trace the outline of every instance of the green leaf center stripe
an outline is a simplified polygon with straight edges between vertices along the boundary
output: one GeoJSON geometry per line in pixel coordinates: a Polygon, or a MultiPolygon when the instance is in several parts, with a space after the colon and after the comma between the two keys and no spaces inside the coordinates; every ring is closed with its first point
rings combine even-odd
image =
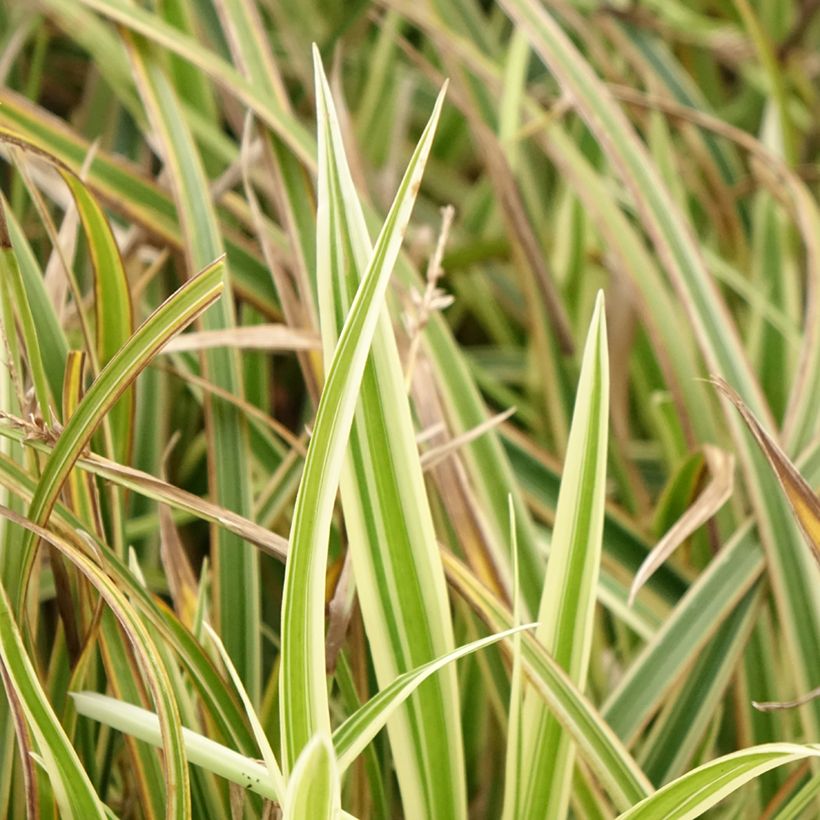
{"type": "MultiPolygon", "coordinates": [[[[283,718],[283,762],[286,772],[293,766],[301,751],[317,731],[330,731],[324,665],[324,584],[331,514],[363,372],[387,285],[408,221],[443,100],[440,94],[432,116],[417,146],[375,246],[374,251],[339,338],[320,401],[302,479],[295,503],[282,609],[281,714],[283,718]]],[[[317,91],[321,88],[321,66],[316,59],[317,91]]]]}

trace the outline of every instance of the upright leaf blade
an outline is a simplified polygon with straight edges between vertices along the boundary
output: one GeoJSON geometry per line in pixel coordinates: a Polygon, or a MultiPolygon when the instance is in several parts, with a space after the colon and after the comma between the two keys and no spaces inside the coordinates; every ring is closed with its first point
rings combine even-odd
{"type": "MultiPolygon", "coordinates": [[[[585,347],[558,503],[539,616],[540,625],[536,636],[581,690],[585,687],[592,637],[592,620],[600,560],[604,513],[609,401],[609,369],[603,294],[598,294],[585,347]]],[[[524,727],[522,762],[525,773],[516,816],[563,817],[568,802],[574,752],[570,737],[545,707],[539,695],[531,689],[525,697],[522,722],[524,727]]]]}
{"type": "MultiPolygon", "coordinates": [[[[302,749],[317,732],[330,730],[325,672],[324,633],[324,593],[329,531],[332,510],[364,368],[387,286],[408,223],[443,102],[443,91],[412,157],[377,242],[337,343],[317,412],[315,424],[294,509],[282,607],[281,717],[283,741],[282,762],[286,771],[292,768],[302,749]]],[[[329,204],[319,198],[320,211],[329,204]]]]}
{"type": "MultiPolygon", "coordinates": [[[[565,728],[571,733],[583,756],[612,797],[616,806],[625,809],[652,793],[651,785],[625,747],[601,716],[579,691],[567,674],[556,662],[533,635],[522,632],[522,654],[527,675],[531,685],[535,687],[565,728]]],[[[503,630],[512,627],[514,618],[488,589],[456,559],[445,553],[445,562],[450,582],[479,616],[492,630],[503,630]]]]}
{"type": "Polygon", "coordinates": [[[319,732],[304,748],[291,774],[284,812],[284,820],[300,820],[304,817],[319,820],[337,820],[341,812],[340,785],[337,763],[330,737],[319,732]]]}
{"type": "MultiPolygon", "coordinates": [[[[420,464],[402,366],[387,307],[381,310],[363,380],[340,487],[359,602],[379,685],[384,689],[398,676],[453,650],[455,646],[445,579],[420,464]]],[[[410,815],[449,819],[467,815],[458,691],[453,667],[425,683],[389,724],[389,734],[405,811],[410,815]]],[[[327,82],[317,63],[317,97],[320,101],[319,138],[320,153],[319,198],[329,204],[318,212],[317,283],[325,358],[329,361],[341,325],[372,251],[364,215],[346,160],[340,127],[327,82]]]]}

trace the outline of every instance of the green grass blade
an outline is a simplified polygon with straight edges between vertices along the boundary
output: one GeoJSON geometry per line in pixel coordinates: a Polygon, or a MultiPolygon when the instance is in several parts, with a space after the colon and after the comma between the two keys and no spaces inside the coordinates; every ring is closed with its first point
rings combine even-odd
{"type": "Polygon", "coordinates": [[[24,280],[27,298],[31,306],[32,312],[37,318],[37,330],[43,362],[52,396],[56,397],[62,395],[65,364],[68,348],[68,343],[46,292],[43,281],[43,275],[34,253],[19,224],[12,213],[7,209],[8,227],[12,246],[24,280]]]}
{"type": "Polygon", "coordinates": [[[676,606],[654,638],[647,644],[612,691],[602,707],[602,714],[617,735],[628,745],[632,744],[673,687],[680,682],[681,676],[696,660],[717,629],[732,615],[740,601],[764,570],[764,555],[748,526],[736,535],[676,606]]]}
{"type": "MultiPolygon", "coordinates": [[[[214,91],[208,77],[185,58],[175,55],[170,59],[171,69],[170,73],[175,86],[180,94],[184,94],[186,101],[192,109],[202,114],[205,122],[217,123],[220,115],[217,108],[214,91]]],[[[179,31],[194,40],[202,38],[202,28],[199,18],[197,5],[191,0],[162,0],[156,7],[163,19],[179,31]]]]}
{"type": "Polygon", "coordinates": [[[682,686],[677,689],[675,697],[654,723],[641,754],[642,768],[653,783],[660,785],[679,775],[689,766],[710,725],[714,720],[727,687],[735,674],[759,612],[762,593],[759,585],[746,595],[709,644],[698,656],[695,666],[682,686]]]}
{"type": "MultiPolygon", "coordinates": [[[[240,706],[232,696],[224,680],[216,671],[211,660],[191,634],[169,610],[138,583],[125,564],[101,543],[95,542],[97,547],[106,557],[106,570],[119,587],[127,591],[131,601],[164,642],[177,653],[211,718],[218,733],[232,741],[240,750],[249,751],[254,748],[253,738],[245,723],[240,706]]],[[[0,483],[23,502],[29,502],[36,489],[37,481],[7,457],[0,455],[0,483]]],[[[82,532],[85,524],[58,501],[49,522],[50,527],[65,537],[78,538],[77,533],[82,532]]],[[[82,549],[86,544],[82,542],[74,545],[82,549]]]]}
{"type": "MultiPolygon", "coordinates": [[[[592,639],[592,620],[600,561],[604,513],[609,397],[609,367],[603,294],[599,294],[591,321],[584,353],[546,574],[536,636],[581,690],[585,686],[592,639]]],[[[525,773],[516,814],[531,816],[562,817],[567,809],[574,751],[569,736],[549,712],[537,692],[529,691],[525,696],[522,719],[524,728],[522,762],[525,773]]]]}
{"type": "Polygon", "coordinates": [[[187,763],[184,750],[178,712],[171,683],[158,651],[146,627],[124,593],[88,554],[43,527],[38,526],[7,508],[0,506],[0,514],[26,529],[27,533],[44,540],[57,549],[89,580],[115,615],[126,633],[148,683],[159,717],[164,755],[164,768],[166,795],[166,820],[189,820],[191,809],[191,801],[187,763]]]}
{"type": "MultiPolygon", "coordinates": [[[[49,393],[49,383],[42,357],[34,316],[27,295],[23,277],[12,244],[6,222],[4,202],[0,201],[0,274],[9,287],[9,293],[16,305],[30,371],[40,414],[47,425],[52,424],[52,399],[49,393]]],[[[8,328],[6,332],[11,333],[13,328],[8,328]]]]}
{"type": "MultiPolygon", "coordinates": [[[[505,820],[514,820],[519,794],[522,789],[523,772],[522,768],[523,750],[522,746],[523,734],[523,722],[524,683],[522,659],[522,635],[516,634],[513,640],[512,653],[512,667],[510,679],[510,696],[508,714],[508,727],[505,766],[504,798],[502,816],[505,820]]],[[[521,610],[518,555],[515,521],[514,504],[509,498],[511,541],[513,564],[514,594],[512,614],[516,626],[521,620],[521,610]]]]}
{"type": "MultiPolygon", "coordinates": [[[[446,584],[419,458],[402,364],[386,308],[382,310],[365,370],[340,488],[359,602],[379,685],[384,688],[400,675],[455,649],[446,584]]],[[[454,669],[448,669],[419,689],[388,727],[405,812],[409,814],[454,819],[467,813],[458,693],[454,669]]],[[[327,211],[320,209],[318,219],[318,265],[317,282],[325,359],[329,362],[341,326],[372,251],[368,230],[345,156],[341,130],[326,79],[317,64],[317,97],[320,102],[319,133],[320,166],[318,199],[329,202],[327,211]]]]}
{"type": "Polygon", "coordinates": [[[284,780],[279,766],[263,728],[255,712],[249,697],[245,691],[240,678],[224,646],[215,631],[206,624],[205,629],[210,639],[216,647],[238,692],[244,706],[268,773],[268,777],[273,785],[276,800],[281,803],[285,795],[284,780]]]}
{"type": "Polygon", "coordinates": [[[815,804],[820,790],[820,774],[815,774],[787,803],[775,816],[777,820],[799,820],[806,817],[811,809],[810,807],[815,804]]]}
{"type": "MultiPolygon", "coordinates": [[[[84,181],[94,194],[128,219],[142,226],[154,236],[180,250],[186,246],[179,226],[179,215],[173,198],[134,164],[98,148],[84,181]]],[[[64,123],[9,89],[0,86],[0,121],[11,133],[61,160],[78,175],[91,148],[90,142],[64,123]]],[[[245,245],[234,237],[226,239],[227,254],[231,264],[231,272],[237,292],[263,308],[272,316],[277,316],[278,304],[269,273],[258,259],[249,252],[245,245]]]]}
{"type": "MultiPolygon", "coordinates": [[[[83,183],[75,175],[63,171],[63,177],[73,196],[85,231],[92,260],[95,276],[96,354],[98,366],[105,366],[127,340],[133,331],[134,321],[129,284],[117,244],[107,220],[97,202],[83,183]]],[[[112,459],[123,462],[128,462],[132,440],[132,425],[135,399],[133,389],[128,389],[109,413],[109,421],[113,446],[112,459]]]]}
{"type": "Polygon", "coordinates": [[[789,744],[765,744],[721,757],[691,771],[669,784],[631,809],[620,815],[619,820],[687,820],[698,817],[710,808],[748,782],[770,770],[789,763],[820,756],[820,747],[789,744]]]}
{"type": "Polygon", "coordinates": [[[13,614],[11,603],[4,588],[0,585],[0,671],[11,702],[18,704],[33,735],[37,751],[45,765],[61,815],[68,820],[82,820],[94,818],[106,818],[105,810],[90,780],[51,706],[25,648],[13,614]]]}
{"type": "MultiPolygon", "coordinates": [[[[28,509],[28,518],[37,525],[46,522],[68,474],[104,417],[122,394],[168,340],[189,324],[221,295],[223,284],[223,260],[214,262],[176,292],[150,315],[100,373],[85,395],[71,419],[67,420],[64,428],[53,448],[28,509]]],[[[23,547],[26,568],[23,577],[24,583],[34,557],[35,536],[28,532],[23,547]]],[[[21,584],[14,602],[18,611],[23,611],[25,583],[21,584]]]]}
{"type": "MultiPolygon", "coordinates": [[[[283,767],[289,771],[303,748],[317,731],[329,730],[324,644],[324,590],[330,519],[363,372],[390,275],[394,266],[409,219],[443,101],[440,95],[432,116],[413,155],[385,223],[339,339],[320,402],[294,511],[282,609],[281,711],[283,734],[283,767]]],[[[329,204],[319,200],[320,209],[329,204]]]]}
{"type": "MultiPolygon", "coordinates": [[[[565,672],[537,640],[534,636],[523,633],[522,653],[529,684],[535,687],[566,730],[572,735],[581,755],[595,772],[617,806],[624,809],[641,800],[652,792],[652,788],[642,771],[618,738],[565,672]]],[[[499,631],[513,627],[513,617],[488,588],[481,584],[467,568],[451,556],[444,555],[449,581],[491,630],[499,631]]]]}
{"type": "Polygon", "coordinates": [[[442,657],[400,676],[361,707],[334,731],[333,738],[340,770],[344,772],[384,726],[401,704],[428,678],[455,661],[525,630],[535,628],[537,624],[525,624],[469,643],[442,657]]]}
{"type": "MultiPolygon", "coordinates": [[[[502,442],[519,482],[523,493],[538,519],[547,522],[553,521],[560,487],[560,464],[546,453],[531,446],[527,438],[513,428],[504,427],[501,432],[502,442]]],[[[607,505],[604,526],[604,546],[607,567],[615,567],[618,575],[624,573],[631,578],[650,551],[651,544],[635,523],[614,506],[607,505]]],[[[651,589],[653,596],[668,604],[675,604],[687,590],[687,583],[676,568],[664,565],[649,579],[647,589],[651,589]]],[[[602,566],[601,580],[605,579],[609,571],[602,566]]],[[[667,610],[660,610],[658,615],[663,615],[667,610]]]]}
{"type": "MultiPolygon", "coordinates": [[[[110,691],[119,699],[150,705],[150,697],[146,691],[135,655],[111,611],[107,610],[100,614],[99,649],[110,691]]],[[[165,797],[163,761],[153,750],[126,740],[128,748],[128,765],[132,768],[138,791],[138,798],[147,820],[159,820],[164,816],[166,805],[165,797]]],[[[162,746],[162,732],[157,718],[158,746],[162,746]]]]}
{"type": "Polygon", "coordinates": [[[341,813],[341,803],[339,773],[333,748],[330,737],[319,732],[305,747],[299,757],[289,779],[287,796],[284,808],[283,820],[300,820],[306,818],[321,820],[337,820],[341,813]]]}

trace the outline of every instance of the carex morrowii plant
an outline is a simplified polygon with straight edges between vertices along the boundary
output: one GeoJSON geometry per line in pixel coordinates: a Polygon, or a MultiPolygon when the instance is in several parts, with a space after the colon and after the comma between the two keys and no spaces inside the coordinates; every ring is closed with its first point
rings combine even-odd
{"type": "Polygon", "coordinates": [[[811,817],[818,812],[820,737],[820,504],[820,222],[817,203],[818,4],[793,0],[616,3],[446,0],[333,3],[314,0],[7,0],[0,8],[0,522],[0,816],[88,818],[569,818],[811,817]]]}

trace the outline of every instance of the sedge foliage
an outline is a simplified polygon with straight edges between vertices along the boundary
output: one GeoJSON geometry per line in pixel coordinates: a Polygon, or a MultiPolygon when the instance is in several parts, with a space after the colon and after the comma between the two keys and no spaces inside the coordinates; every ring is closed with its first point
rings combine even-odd
{"type": "Polygon", "coordinates": [[[820,218],[817,201],[817,4],[795,0],[635,3],[443,0],[340,4],[310,0],[7,0],[0,8],[0,644],[0,817],[155,818],[648,818],[812,816],[820,799],[820,702],[809,697],[820,681],[820,218]]]}

